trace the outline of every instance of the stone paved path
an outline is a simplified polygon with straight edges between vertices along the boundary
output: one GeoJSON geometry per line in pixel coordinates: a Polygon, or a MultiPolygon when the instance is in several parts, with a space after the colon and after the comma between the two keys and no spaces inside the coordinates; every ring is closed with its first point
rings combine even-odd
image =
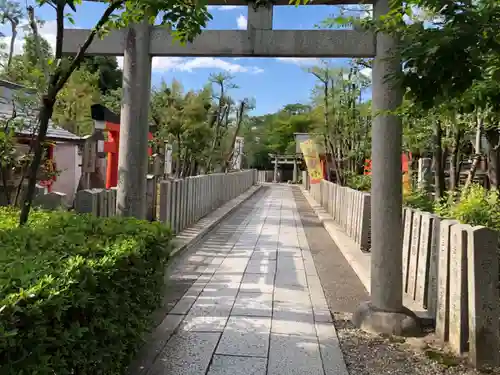
{"type": "Polygon", "coordinates": [[[177,267],[171,278],[196,277],[195,281],[162,322],[161,327],[169,339],[148,371],[148,375],[300,375],[347,375],[336,333],[292,192],[292,188],[284,185],[270,185],[265,192],[250,200],[248,204],[228,219],[177,267]]]}

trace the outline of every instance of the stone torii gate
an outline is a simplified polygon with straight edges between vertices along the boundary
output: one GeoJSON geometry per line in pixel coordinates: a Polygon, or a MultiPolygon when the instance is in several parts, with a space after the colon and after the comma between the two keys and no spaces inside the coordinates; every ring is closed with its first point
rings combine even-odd
{"type": "MultiPolygon", "coordinates": [[[[415,330],[417,326],[416,316],[402,307],[402,216],[401,158],[402,128],[397,116],[386,114],[398,107],[402,100],[401,89],[385,76],[400,70],[400,61],[391,51],[397,42],[392,36],[355,30],[272,30],[273,5],[289,5],[288,0],[280,0],[255,8],[253,3],[242,0],[209,0],[208,4],[221,6],[248,5],[248,24],[246,30],[204,30],[194,41],[183,46],[174,41],[170,31],[164,27],[150,26],[146,21],[123,30],[114,30],[102,40],[94,40],[86,54],[124,56],[121,122],[117,214],[145,218],[148,135],[148,115],[151,80],[151,57],[159,56],[278,57],[312,57],[335,58],[374,57],[372,88],[372,103],[374,118],[372,128],[372,211],[371,301],[361,305],[353,320],[359,326],[367,330],[386,333],[407,334],[415,330]]],[[[75,54],[91,30],[66,29],[62,53],[75,54]]],[[[377,0],[374,5],[374,18],[389,13],[389,0],[377,0]]],[[[309,5],[361,3],[355,0],[319,0],[309,5]]]]}

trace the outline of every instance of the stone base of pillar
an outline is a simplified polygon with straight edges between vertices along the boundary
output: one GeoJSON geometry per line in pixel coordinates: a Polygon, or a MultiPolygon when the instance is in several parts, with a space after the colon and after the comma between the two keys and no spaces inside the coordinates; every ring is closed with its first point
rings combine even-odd
{"type": "Polygon", "coordinates": [[[415,337],[420,335],[422,331],[419,319],[411,310],[403,307],[402,311],[398,312],[390,311],[384,311],[375,307],[369,302],[364,302],[358,307],[357,311],[353,314],[352,321],[356,327],[370,333],[392,335],[407,337],[415,337]]]}

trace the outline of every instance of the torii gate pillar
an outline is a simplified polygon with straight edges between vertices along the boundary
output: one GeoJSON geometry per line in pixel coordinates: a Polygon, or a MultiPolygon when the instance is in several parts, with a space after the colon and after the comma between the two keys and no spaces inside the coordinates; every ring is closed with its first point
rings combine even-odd
{"type": "Polygon", "coordinates": [[[119,143],[117,204],[117,214],[123,216],[130,216],[141,219],[146,219],[146,181],[148,157],[147,153],[149,128],[148,119],[151,79],[151,57],[149,53],[150,39],[150,26],[147,19],[142,22],[128,28],[126,34],[123,69],[123,94],[120,117],[121,121],[119,143]]]}
{"type": "MultiPolygon", "coordinates": [[[[402,183],[401,170],[402,126],[400,118],[393,113],[402,104],[402,89],[394,79],[388,79],[401,69],[400,59],[396,52],[398,38],[379,32],[376,37],[376,52],[372,73],[372,163],[371,212],[371,273],[370,284],[371,301],[362,304],[353,316],[353,324],[367,331],[404,336],[418,335],[420,329],[418,319],[415,314],[403,306],[402,259],[402,183]]],[[[376,0],[374,6],[374,18],[376,19],[388,13],[390,0],[376,0]]]]}

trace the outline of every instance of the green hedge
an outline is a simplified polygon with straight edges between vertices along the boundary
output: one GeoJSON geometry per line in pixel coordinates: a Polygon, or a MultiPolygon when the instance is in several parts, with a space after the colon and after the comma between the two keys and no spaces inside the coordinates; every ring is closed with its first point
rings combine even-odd
{"type": "Polygon", "coordinates": [[[8,209],[0,209],[0,375],[41,374],[97,374],[121,374],[141,345],[143,337],[151,328],[151,314],[162,302],[164,269],[170,248],[171,232],[163,226],[133,219],[115,218],[103,218],[60,212],[33,211],[28,227],[16,228],[18,213],[8,209]]]}

